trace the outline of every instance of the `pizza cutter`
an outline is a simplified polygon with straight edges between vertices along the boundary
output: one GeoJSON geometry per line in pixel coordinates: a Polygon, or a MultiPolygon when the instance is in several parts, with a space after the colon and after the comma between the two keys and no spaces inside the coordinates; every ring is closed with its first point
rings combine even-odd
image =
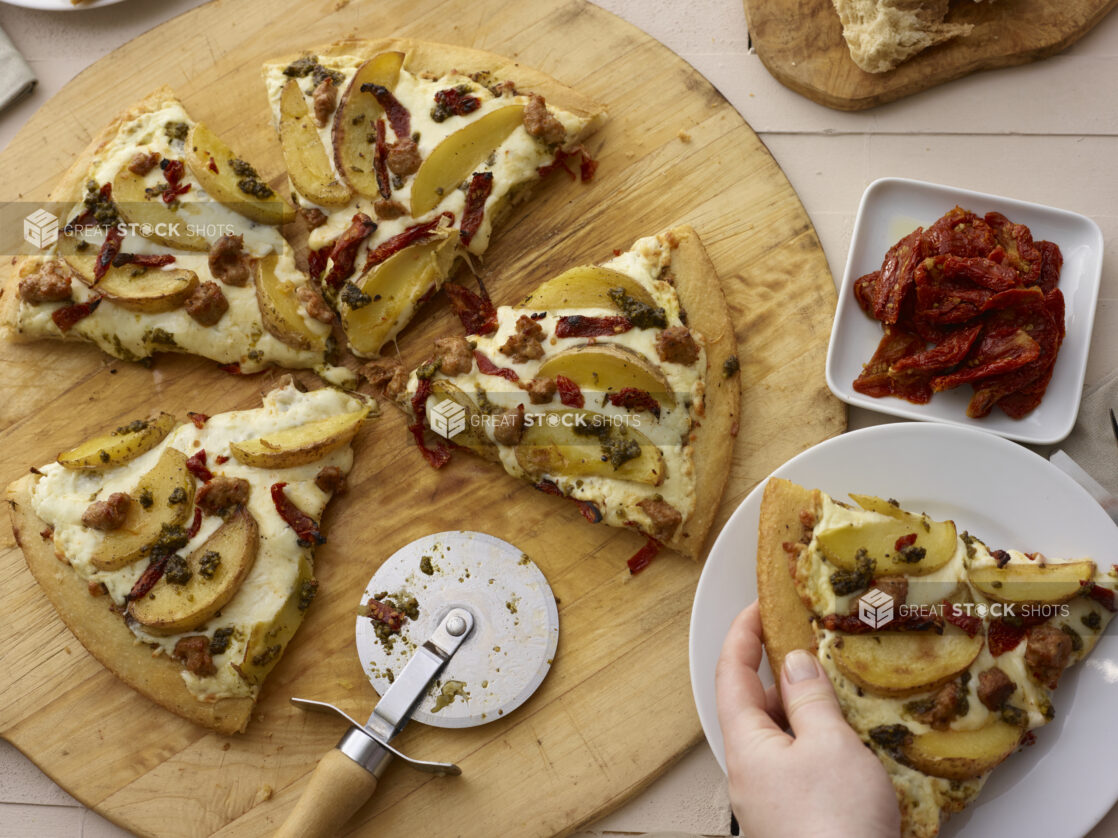
{"type": "Polygon", "coordinates": [[[393,756],[424,772],[457,775],[462,770],[454,764],[411,759],[390,743],[411,719],[437,727],[457,728],[475,726],[503,717],[529,699],[549,670],[558,642],[558,614],[555,598],[544,575],[525,553],[507,542],[480,532],[450,531],[427,536],[402,547],[382,564],[364,590],[356,623],[357,651],[363,668],[381,698],[363,725],[329,703],[293,697],[291,702],[304,709],[336,713],[351,725],[334,749],[321,758],[300,801],[277,833],[275,838],[327,838],[337,835],[350,816],[370,797],[393,756]],[[365,617],[372,599],[380,619],[365,617]]]}

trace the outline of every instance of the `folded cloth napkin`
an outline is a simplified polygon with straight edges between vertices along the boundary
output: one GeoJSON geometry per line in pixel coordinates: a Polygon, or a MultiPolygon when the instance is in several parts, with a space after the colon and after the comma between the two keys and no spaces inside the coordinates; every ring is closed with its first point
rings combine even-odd
{"type": "Polygon", "coordinates": [[[38,80],[30,67],[4,32],[0,29],[0,110],[31,92],[38,80]]]}
{"type": "Polygon", "coordinates": [[[1118,495],[1118,441],[1112,428],[1110,413],[1112,409],[1118,416],[1118,370],[1114,370],[1100,383],[1084,395],[1073,432],[1058,446],[1112,494],[1118,495]]]}

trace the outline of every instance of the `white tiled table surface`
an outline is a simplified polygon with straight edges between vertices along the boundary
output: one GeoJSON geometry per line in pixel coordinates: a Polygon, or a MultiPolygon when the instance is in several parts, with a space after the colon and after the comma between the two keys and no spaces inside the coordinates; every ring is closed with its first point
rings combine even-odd
{"type": "MultiPolygon", "coordinates": [[[[881,176],[905,176],[1048,204],[1088,214],[1100,224],[1106,243],[1104,273],[1087,374],[1088,386],[1118,365],[1118,276],[1113,269],[1118,251],[1118,14],[1112,14],[1069,51],[1043,62],[977,75],[868,112],[844,114],[818,106],[779,85],[748,50],[748,35],[740,0],[595,0],[672,48],[716,85],[765,142],[798,193],[819,234],[833,274],[841,278],[858,202],[866,185],[881,176]]],[[[0,24],[40,77],[35,94],[0,114],[0,147],[4,147],[32,113],[74,75],[109,51],[163,21],[199,4],[201,0],[135,0],[79,13],[50,13],[0,5],[0,24]]],[[[724,778],[708,747],[702,743],[632,802],[579,834],[578,838],[614,835],[728,836],[730,816],[724,778]]],[[[78,804],[7,743],[0,741],[0,838],[125,838],[129,834],[78,804]]],[[[1090,834],[1090,838],[1118,836],[1117,808],[1090,834]]],[[[851,428],[886,421],[883,416],[851,409],[851,428]]]]}

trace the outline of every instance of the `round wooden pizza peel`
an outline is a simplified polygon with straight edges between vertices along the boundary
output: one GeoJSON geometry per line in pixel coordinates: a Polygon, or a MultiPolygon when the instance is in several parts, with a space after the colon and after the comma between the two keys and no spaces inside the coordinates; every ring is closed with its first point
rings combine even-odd
{"type": "MultiPolygon", "coordinates": [[[[84,652],[38,590],[6,525],[0,531],[0,650],[0,732],[78,799],[140,836],[270,836],[295,804],[319,756],[337,741],[335,722],[291,707],[291,695],[312,695],[357,715],[377,700],[352,652],[353,597],[384,558],[411,540],[439,530],[478,529],[520,545],[545,572],[559,601],[562,638],[551,674],[533,697],[511,717],[479,728],[435,732],[415,725],[399,741],[417,759],[455,761],[464,771],[457,779],[394,771],[350,824],[354,834],[562,835],[601,816],[638,792],[702,738],[687,677],[687,626],[700,565],[666,552],[634,578],[624,562],[644,541],[633,533],[587,524],[573,506],[536,492],[484,462],[462,455],[436,474],[412,448],[402,416],[389,407],[358,436],[349,492],[328,508],[316,566],[321,592],[288,652],[268,680],[249,731],[231,739],[208,734],[136,695],[84,652]]],[[[836,296],[824,254],[798,198],[770,155],[738,113],[692,68],[647,35],[583,0],[444,2],[433,0],[227,0],[202,6],[143,35],[91,66],[42,108],[0,157],[0,200],[33,202],[41,197],[106,119],[162,82],[176,89],[194,118],[206,122],[273,179],[282,172],[258,67],[266,58],[350,35],[374,37],[391,33],[477,47],[516,57],[608,104],[611,119],[590,144],[601,164],[593,183],[583,185],[555,176],[507,218],[480,270],[498,305],[513,300],[568,266],[604,260],[637,238],[685,222],[697,228],[725,284],[740,347],[743,390],[741,433],[724,443],[733,466],[714,531],[758,480],[797,452],[845,429],[845,411],[826,389],[822,370],[836,296]]],[[[151,409],[213,413],[253,406],[279,373],[240,378],[201,360],[165,355],[150,369],[114,361],[88,346],[44,343],[0,346],[0,479],[8,483],[76,441],[151,409]]],[[[401,337],[399,350],[408,365],[422,360],[435,336],[458,333],[457,322],[440,296],[401,337]]]]}

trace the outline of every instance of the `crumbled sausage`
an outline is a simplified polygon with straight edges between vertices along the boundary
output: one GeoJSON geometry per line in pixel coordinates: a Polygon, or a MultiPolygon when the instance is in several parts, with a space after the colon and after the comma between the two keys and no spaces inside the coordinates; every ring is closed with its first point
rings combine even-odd
{"type": "Polygon", "coordinates": [[[223,235],[213,243],[209,251],[208,264],[213,277],[220,280],[227,285],[239,287],[246,285],[252,278],[251,258],[243,249],[243,235],[223,235]]]}
{"type": "Polygon", "coordinates": [[[895,608],[905,603],[907,597],[908,585],[908,580],[905,576],[899,575],[877,577],[874,581],[874,586],[893,598],[895,608]]]}
{"type": "Polygon", "coordinates": [[[688,365],[693,364],[699,358],[699,348],[688,329],[683,326],[674,326],[665,329],[657,335],[655,342],[658,354],[662,361],[688,365]]]}
{"type": "Polygon", "coordinates": [[[946,729],[954,718],[965,713],[968,707],[965,690],[958,681],[953,681],[940,688],[930,700],[922,702],[913,702],[906,706],[913,718],[938,730],[946,729]]]}
{"type": "Polygon", "coordinates": [[[1054,690],[1060,675],[1069,662],[1073,647],[1073,641],[1067,633],[1049,624],[1045,623],[1028,630],[1025,658],[1026,665],[1037,680],[1054,690]]]}
{"type": "Polygon", "coordinates": [[[322,226],[327,222],[328,217],[325,212],[316,207],[307,208],[302,206],[299,210],[300,215],[302,216],[307,227],[312,230],[322,226]]]}
{"type": "Polygon", "coordinates": [[[248,481],[242,478],[236,478],[224,476],[215,476],[204,484],[198,491],[196,497],[196,505],[206,514],[224,516],[234,509],[247,503],[250,491],[250,485],[248,481]]]}
{"type": "Polygon", "coordinates": [[[506,410],[494,416],[494,439],[501,444],[511,446],[517,445],[520,441],[523,432],[524,420],[524,413],[522,408],[518,408],[506,410]]]}
{"type": "Polygon", "coordinates": [[[71,299],[71,283],[72,271],[67,264],[61,261],[52,261],[44,264],[39,269],[20,280],[18,288],[19,297],[26,302],[32,304],[67,301],[71,299]]]}
{"type": "Polygon", "coordinates": [[[1000,709],[1016,689],[1016,685],[1003,670],[996,666],[994,666],[979,673],[978,680],[977,695],[980,701],[990,710],[995,711],[1000,709]]]}
{"type": "Polygon", "coordinates": [[[83,526],[103,531],[115,530],[122,526],[132,502],[131,497],[125,493],[117,492],[110,495],[107,500],[92,502],[83,513],[81,518],[83,526]]]}
{"type": "Polygon", "coordinates": [[[439,369],[447,376],[456,376],[470,372],[474,364],[474,356],[469,343],[464,337],[448,337],[435,340],[435,355],[440,361],[439,369]]]}
{"type": "Polygon", "coordinates": [[[566,130],[561,122],[547,110],[544,98],[537,94],[530,94],[529,101],[524,110],[524,125],[527,133],[549,145],[561,143],[566,138],[566,130]]]}
{"type": "Polygon", "coordinates": [[[419,153],[417,144],[411,138],[405,138],[398,141],[388,148],[387,165],[392,173],[401,177],[413,174],[419,169],[422,159],[419,153]]]}
{"type": "Polygon", "coordinates": [[[208,281],[199,285],[195,290],[184,302],[184,308],[191,317],[203,326],[211,326],[217,323],[228,309],[229,304],[217,283],[208,281]]]}
{"type": "Polygon", "coordinates": [[[648,498],[639,502],[638,506],[648,515],[651,521],[648,534],[658,541],[665,542],[671,539],[682,522],[682,515],[674,506],[659,498],[648,498]]]}
{"type": "Polygon", "coordinates": [[[324,127],[330,115],[335,109],[337,98],[337,88],[331,76],[326,76],[315,88],[312,95],[314,116],[316,124],[320,127],[324,127]]]}
{"type": "Polygon", "coordinates": [[[375,200],[373,207],[377,218],[383,220],[391,220],[406,215],[408,211],[399,201],[393,200],[382,199],[375,200]]]}
{"type": "Polygon", "coordinates": [[[525,387],[528,393],[531,404],[546,404],[552,400],[557,390],[557,384],[555,379],[549,378],[544,378],[540,379],[532,379],[525,387]]]}
{"type": "Polygon", "coordinates": [[[346,488],[345,475],[339,467],[335,466],[325,466],[318,473],[315,478],[315,484],[319,489],[328,494],[341,494],[346,488]]]}
{"type": "Polygon", "coordinates": [[[176,644],[172,653],[172,658],[183,663],[186,670],[200,677],[205,677],[215,675],[216,671],[210,651],[210,639],[203,635],[194,635],[181,638],[176,644]]]}
{"type": "Polygon", "coordinates": [[[151,151],[147,153],[139,152],[134,155],[127,166],[128,171],[141,177],[146,175],[160,162],[161,156],[158,152],[151,151]]]}
{"type": "Polygon", "coordinates": [[[303,306],[309,316],[321,322],[328,324],[334,322],[334,314],[317,287],[310,283],[303,283],[296,288],[296,298],[303,306]]]}
{"type": "Polygon", "coordinates": [[[526,315],[521,315],[518,319],[516,325],[516,332],[498,349],[501,353],[511,357],[515,362],[523,363],[529,360],[540,359],[543,355],[542,341],[544,337],[543,327],[526,315]]]}
{"type": "Polygon", "coordinates": [[[371,386],[374,392],[380,392],[387,398],[395,400],[407,389],[408,375],[399,359],[379,359],[366,364],[361,370],[361,374],[371,386]]]}

